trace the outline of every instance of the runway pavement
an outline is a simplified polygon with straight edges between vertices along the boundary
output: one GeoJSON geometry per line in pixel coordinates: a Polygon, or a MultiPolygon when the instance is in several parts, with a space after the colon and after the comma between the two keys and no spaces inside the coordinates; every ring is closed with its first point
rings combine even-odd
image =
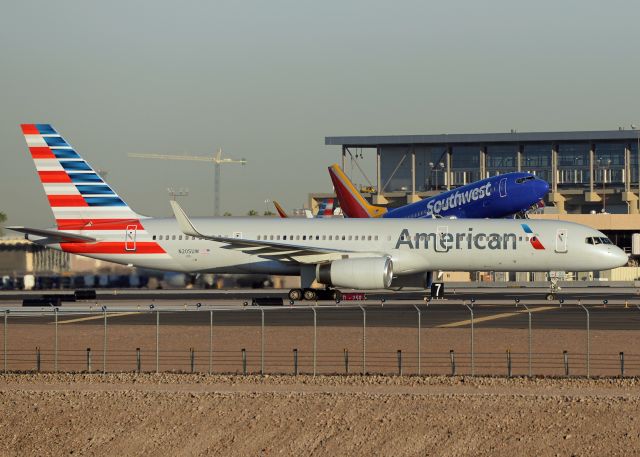
{"type": "MultiPolygon", "coordinates": [[[[96,289],[98,301],[113,301],[118,302],[124,300],[149,301],[172,300],[196,301],[227,300],[250,300],[257,297],[287,297],[288,289],[160,289],[153,290],[145,289],[96,289]]],[[[503,300],[510,300],[526,298],[532,302],[544,302],[550,288],[544,286],[521,286],[485,285],[478,286],[462,285],[458,284],[454,285],[445,284],[445,297],[450,299],[503,300]]],[[[562,288],[557,292],[558,297],[567,300],[577,299],[600,300],[640,299],[640,287],[593,282],[588,283],[578,282],[562,288]]],[[[415,290],[383,290],[366,292],[367,297],[372,300],[422,300],[428,292],[415,290]]],[[[32,291],[21,291],[0,291],[0,305],[20,302],[24,299],[45,294],[64,294],[73,293],[73,290],[32,291]]]]}
{"type": "MultiPolygon", "coordinates": [[[[360,305],[348,304],[334,305],[326,303],[317,306],[303,305],[259,308],[232,302],[197,307],[192,303],[185,304],[169,301],[159,303],[152,309],[128,305],[111,303],[104,312],[99,308],[75,303],[72,307],[62,308],[57,314],[58,325],[103,325],[105,317],[110,325],[132,325],[155,326],[158,311],[161,325],[209,326],[212,319],[214,326],[261,326],[263,311],[265,326],[313,326],[314,309],[318,326],[340,326],[357,327],[362,325],[365,317],[367,327],[416,327],[420,311],[421,326],[425,328],[469,328],[471,324],[471,312],[459,299],[426,304],[422,302],[411,303],[395,301],[383,304],[372,302],[360,305]]],[[[552,329],[585,329],[587,316],[586,311],[575,303],[565,303],[561,306],[557,303],[528,306],[531,316],[532,327],[552,329]]],[[[591,330],[640,330],[640,307],[615,303],[604,306],[600,304],[587,304],[591,330]]],[[[494,305],[476,302],[473,307],[473,323],[476,328],[527,328],[530,316],[523,305],[506,304],[494,305]]],[[[54,312],[49,308],[41,309],[7,308],[10,325],[54,323],[54,312]]]]}
{"type": "MultiPolygon", "coordinates": [[[[267,326],[302,326],[313,325],[314,308],[318,326],[361,326],[364,317],[368,327],[416,327],[419,310],[422,328],[467,328],[471,326],[471,312],[466,305],[473,308],[473,325],[478,328],[527,328],[529,320],[528,307],[531,312],[532,328],[582,329],[586,327],[587,312],[580,305],[584,305],[589,312],[589,324],[592,329],[623,330],[640,330],[640,297],[635,287],[566,287],[558,293],[558,300],[546,301],[546,288],[482,287],[448,287],[444,299],[426,300],[424,293],[387,291],[368,293],[366,301],[318,302],[297,302],[292,306],[286,298],[283,306],[256,307],[250,305],[253,297],[284,297],[285,290],[127,290],[98,290],[98,299],[88,301],[64,302],[58,310],[58,324],[103,325],[105,313],[110,324],[135,325],[156,325],[155,313],[159,311],[162,325],[210,325],[211,317],[217,326],[252,326],[261,324],[263,309],[267,326]]],[[[0,292],[0,314],[6,310],[12,324],[52,323],[54,319],[52,308],[22,307],[20,298],[44,293],[34,291],[18,293],[12,292],[0,292]]]]}

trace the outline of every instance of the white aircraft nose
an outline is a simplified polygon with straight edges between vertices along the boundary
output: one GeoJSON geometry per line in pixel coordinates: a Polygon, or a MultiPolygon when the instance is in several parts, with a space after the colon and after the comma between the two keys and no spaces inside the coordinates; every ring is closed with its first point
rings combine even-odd
{"type": "Polygon", "coordinates": [[[611,264],[610,268],[615,268],[623,266],[627,264],[629,259],[627,254],[623,250],[616,246],[610,246],[607,251],[607,257],[611,264]]]}

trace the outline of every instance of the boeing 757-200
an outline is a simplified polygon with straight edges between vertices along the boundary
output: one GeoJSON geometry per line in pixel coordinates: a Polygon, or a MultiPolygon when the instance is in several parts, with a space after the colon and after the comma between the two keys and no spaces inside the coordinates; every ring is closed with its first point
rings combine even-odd
{"type": "Polygon", "coordinates": [[[310,286],[315,281],[326,286],[330,293],[339,296],[338,287],[366,290],[390,288],[397,284],[424,285],[424,273],[435,270],[458,271],[582,271],[611,269],[626,264],[627,256],[600,232],[586,226],[560,221],[543,220],[395,219],[368,219],[240,218],[234,217],[189,219],[176,201],[170,202],[176,218],[155,218],[143,216],[133,211],[49,124],[24,124],[22,129],[58,226],[50,229],[11,227],[35,243],[63,251],[132,266],[192,273],[263,273],[300,276],[302,287],[288,291],[291,299],[314,299],[318,292],[310,286]]]}

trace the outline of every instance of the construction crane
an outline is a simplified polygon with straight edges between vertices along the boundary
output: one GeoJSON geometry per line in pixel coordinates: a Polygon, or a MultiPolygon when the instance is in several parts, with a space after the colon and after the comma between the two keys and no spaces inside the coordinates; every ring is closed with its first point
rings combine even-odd
{"type": "Polygon", "coordinates": [[[239,160],[228,158],[222,158],[222,150],[220,147],[214,156],[202,156],[180,155],[149,154],[129,153],[128,156],[134,158],[170,160],[184,160],[204,162],[213,162],[215,166],[214,183],[214,216],[220,216],[220,193],[221,171],[221,166],[228,164],[239,164],[244,165],[248,162],[243,158],[239,160]]]}

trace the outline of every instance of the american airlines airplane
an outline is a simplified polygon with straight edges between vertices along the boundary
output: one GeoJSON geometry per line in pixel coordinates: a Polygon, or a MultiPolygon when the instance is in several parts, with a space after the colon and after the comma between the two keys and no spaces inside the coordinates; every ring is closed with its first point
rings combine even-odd
{"type": "Polygon", "coordinates": [[[57,228],[42,229],[22,227],[9,227],[37,244],[71,253],[137,267],[192,273],[260,273],[301,276],[301,287],[289,291],[289,299],[341,298],[339,287],[365,290],[391,288],[402,285],[424,286],[425,274],[433,270],[462,271],[583,271],[611,269],[626,264],[627,256],[599,231],[573,223],[546,220],[392,219],[366,219],[242,218],[234,217],[190,219],[175,201],[170,202],[176,218],[154,218],[140,215],[131,209],[49,124],[23,124],[22,129],[32,158],[56,220],[57,228]],[[310,288],[314,281],[325,286],[325,290],[310,288]]]}
{"type": "Polygon", "coordinates": [[[351,218],[370,218],[374,217],[393,218],[428,218],[445,217],[468,218],[501,218],[524,212],[539,205],[549,190],[548,183],[532,174],[524,172],[513,172],[484,179],[398,208],[389,209],[369,204],[357,190],[351,181],[336,163],[329,167],[329,172],[344,215],[351,218]]]}

